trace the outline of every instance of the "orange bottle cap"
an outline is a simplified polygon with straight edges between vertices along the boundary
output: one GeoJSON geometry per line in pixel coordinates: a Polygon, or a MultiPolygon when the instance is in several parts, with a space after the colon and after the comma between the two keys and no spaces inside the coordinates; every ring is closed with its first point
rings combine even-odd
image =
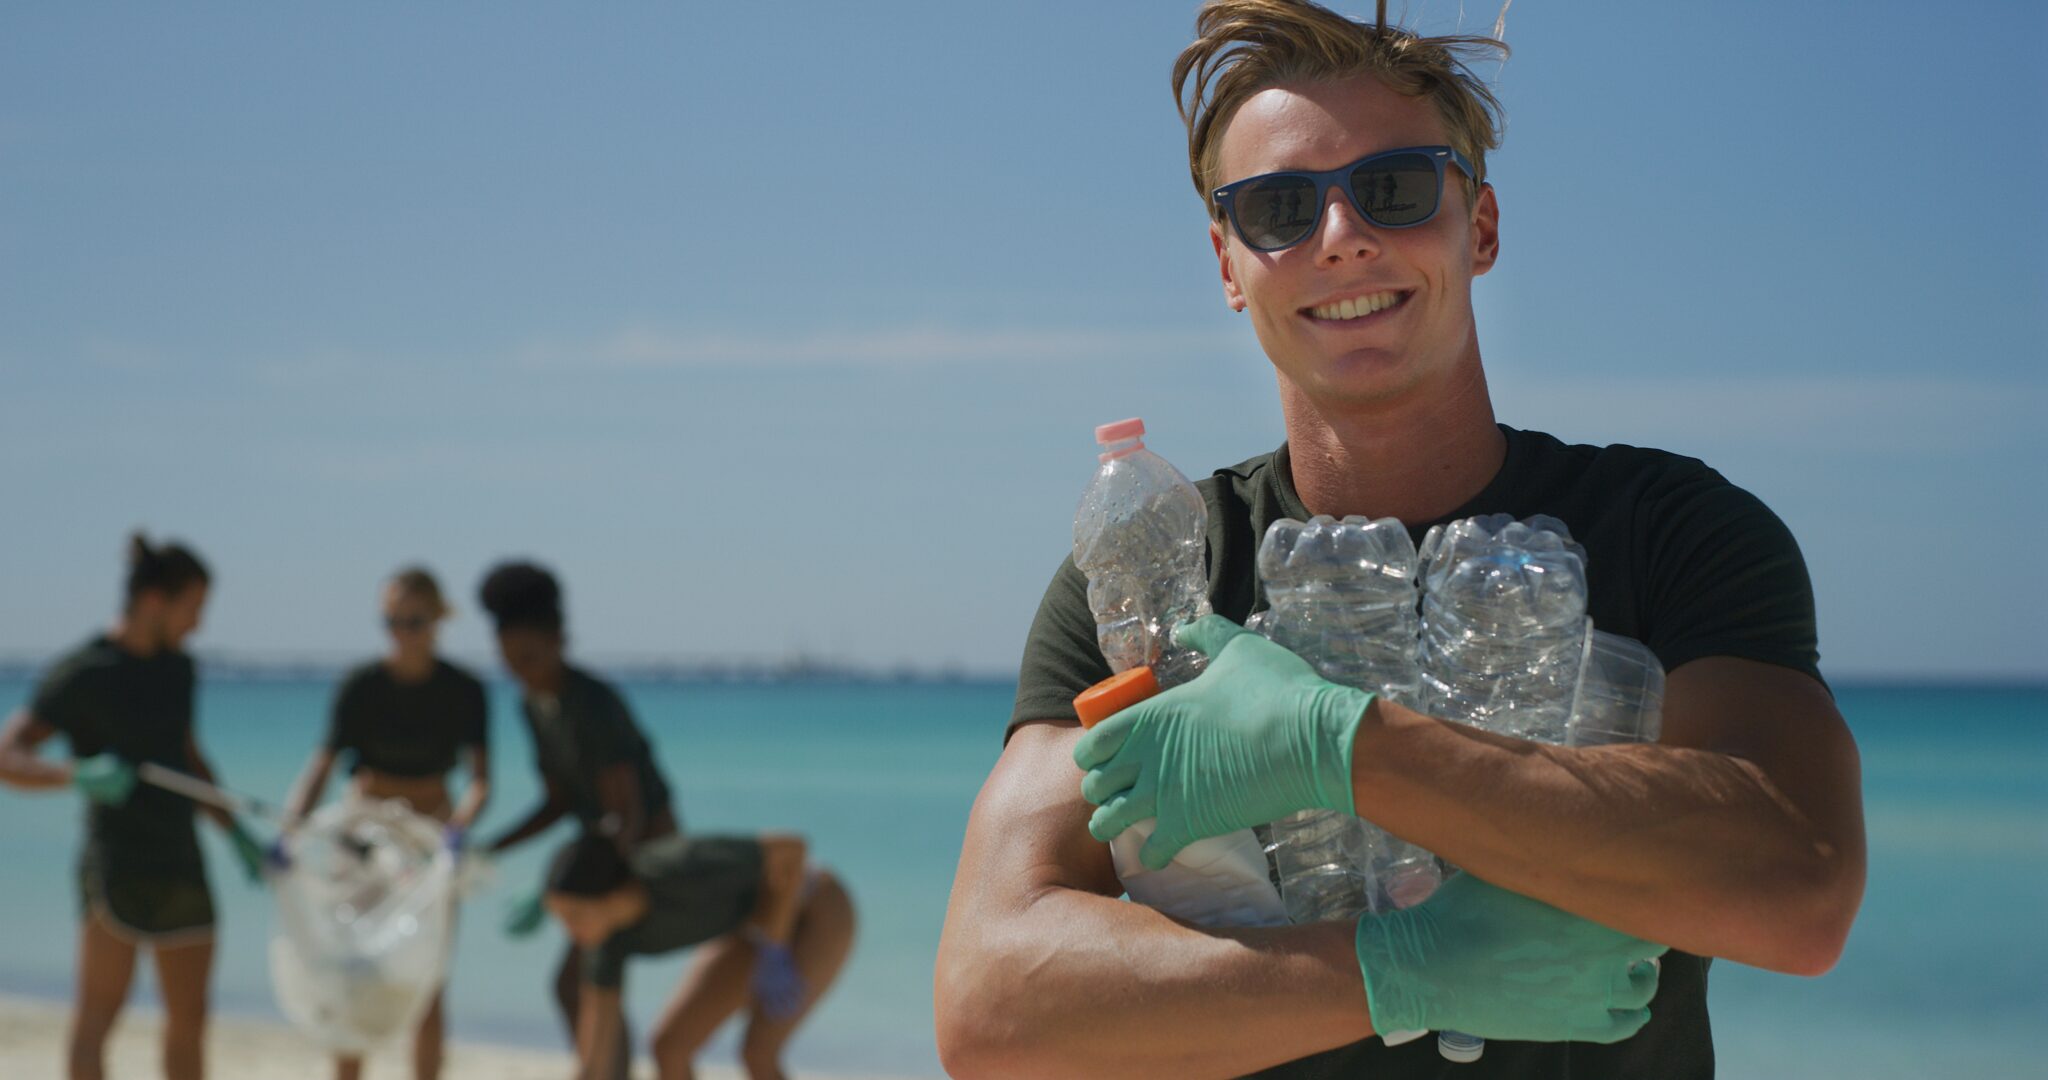
{"type": "Polygon", "coordinates": [[[1159,693],[1161,688],[1150,667],[1138,667],[1119,673],[1097,683],[1085,690],[1074,699],[1074,707],[1083,727],[1087,728],[1128,707],[1159,693]]]}

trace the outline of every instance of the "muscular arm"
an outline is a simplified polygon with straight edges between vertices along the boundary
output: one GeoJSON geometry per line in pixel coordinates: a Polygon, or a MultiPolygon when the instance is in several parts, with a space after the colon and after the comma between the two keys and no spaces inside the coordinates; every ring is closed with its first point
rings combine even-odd
{"type": "Polygon", "coordinates": [[[1543,746],[1475,731],[1376,699],[1358,730],[1352,759],[1354,798],[1360,814],[1488,880],[1617,929],[1688,951],[1795,974],[1820,975],[1837,960],[1863,893],[1865,866],[1859,759],[1853,740],[1827,692],[1816,680],[1786,668],[1723,656],[1685,663],[1668,677],[1662,744],[1575,749],[1543,746]]]}
{"type": "Polygon", "coordinates": [[[488,801],[490,790],[490,772],[488,750],[484,745],[474,745],[465,748],[469,778],[463,798],[450,819],[450,826],[467,831],[471,828],[482,812],[488,801]]]}
{"type": "Polygon", "coordinates": [[[580,988],[577,1024],[577,1041],[580,1067],[577,1075],[580,1080],[609,1080],[620,1072],[620,1063],[612,1061],[623,1041],[622,990],[618,987],[600,987],[585,983],[580,988]]]}
{"type": "Polygon", "coordinates": [[[0,783],[23,790],[48,790],[68,786],[71,782],[71,770],[68,765],[43,761],[37,753],[38,747],[56,733],[56,729],[38,719],[24,708],[14,713],[0,731],[0,783]]]}
{"type": "Polygon", "coordinates": [[[951,1076],[1019,1078],[1093,1075],[1180,1080],[1241,1075],[1372,1035],[1350,924],[1213,932],[1193,929],[1145,907],[1122,901],[1107,849],[1090,838],[1072,754],[1078,727],[1043,721],[1022,726],[1014,734],[972,809],[941,942],[935,982],[938,1046],[951,1076]]]}
{"type": "Polygon", "coordinates": [[[567,813],[568,805],[555,782],[544,774],[542,778],[545,791],[544,799],[517,825],[500,836],[487,847],[494,854],[514,846],[546,830],[567,813]]]}

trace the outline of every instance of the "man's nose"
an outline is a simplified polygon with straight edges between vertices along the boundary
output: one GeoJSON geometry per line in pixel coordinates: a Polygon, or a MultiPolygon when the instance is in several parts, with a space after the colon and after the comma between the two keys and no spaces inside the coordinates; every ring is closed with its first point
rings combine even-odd
{"type": "Polygon", "coordinates": [[[1363,259],[1377,256],[1381,247],[1381,239],[1377,228],[1364,219],[1349,196],[1340,186],[1332,185],[1327,192],[1323,215],[1318,227],[1318,264],[1335,265],[1347,259],[1363,259]]]}

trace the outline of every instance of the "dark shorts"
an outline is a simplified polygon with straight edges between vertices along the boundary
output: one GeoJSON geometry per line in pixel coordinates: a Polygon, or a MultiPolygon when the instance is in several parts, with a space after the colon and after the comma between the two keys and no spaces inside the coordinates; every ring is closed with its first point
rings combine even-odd
{"type": "Polygon", "coordinates": [[[98,917],[116,936],[135,944],[170,945],[203,940],[212,935],[216,919],[211,890],[202,870],[180,871],[124,870],[109,873],[90,855],[81,860],[78,869],[81,910],[90,917],[98,917]]]}
{"type": "Polygon", "coordinates": [[[701,836],[688,839],[679,875],[687,884],[686,901],[681,905],[687,920],[687,930],[682,936],[685,944],[697,944],[739,929],[752,913],[758,898],[763,852],[757,840],[733,837],[701,836]]]}

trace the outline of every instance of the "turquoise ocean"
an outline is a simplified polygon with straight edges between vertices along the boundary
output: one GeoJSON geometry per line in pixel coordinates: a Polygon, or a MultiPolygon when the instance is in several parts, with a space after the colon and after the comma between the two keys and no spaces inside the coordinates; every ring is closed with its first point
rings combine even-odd
{"type": "MultiPolygon", "coordinates": [[[[1868,896],[1841,964],[1819,980],[1782,976],[1723,962],[1713,967],[1712,1009],[1722,1076],[2031,1076],[2048,1058],[2048,697],[2048,687],[1842,685],[1836,692],[1862,748],[1871,856],[1868,896]]],[[[860,911],[860,938],[843,979],[791,1048],[792,1066],[835,1072],[941,1076],[932,1036],[931,973],[952,874],[972,797],[997,755],[1013,689],[1004,682],[737,684],[627,681],[621,684],[655,746],[691,830],[796,829],[809,835],[817,855],[847,880],[860,911]]],[[[81,814],[74,796],[0,792],[0,993],[64,999],[70,991],[77,908],[71,870],[81,814]]],[[[546,987],[562,944],[555,930],[517,943],[495,929],[509,880],[530,880],[566,826],[503,860],[499,885],[469,902],[450,991],[451,1021],[457,1037],[529,1045],[562,1045],[546,987]]],[[[227,784],[278,801],[321,734],[331,683],[328,679],[204,679],[199,709],[201,741],[227,784]]],[[[267,976],[268,897],[243,883],[222,841],[204,829],[224,925],[214,984],[218,1011],[275,1018],[267,976]]],[[[492,686],[496,784],[484,831],[495,832],[531,805],[536,793],[529,746],[509,686],[492,686]]],[[[629,974],[629,1003],[641,1029],[677,983],[685,957],[636,962],[629,974]]],[[[0,675],[0,707],[10,711],[30,694],[28,678],[0,675]]],[[[154,1000],[150,977],[138,978],[136,1001],[154,1000]]],[[[710,1055],[725,1059],[733,1038],[728,1030],[710,1055]]]]}

